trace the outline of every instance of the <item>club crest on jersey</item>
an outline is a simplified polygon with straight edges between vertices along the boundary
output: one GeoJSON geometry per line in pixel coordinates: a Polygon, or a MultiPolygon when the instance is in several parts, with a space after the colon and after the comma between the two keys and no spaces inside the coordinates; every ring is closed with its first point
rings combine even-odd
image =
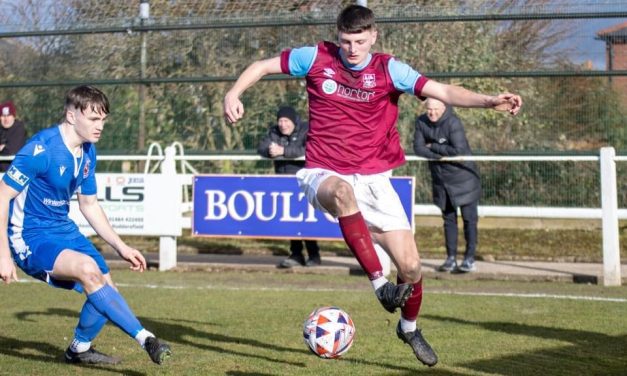
{"type": "Polygon", "coordinates": [[[330,79],[326,79],[322,84],[322,89],[324,93],[329,95],[335,93],[337,89],[337,84],[334,80],[330,79]]]}
{"type": "Polygon", "coordinates": [[[376,79],[375,74],[364,74],[362,79],[363,83],[363,88],[374,88],[376,85],[376,79]]]}
{"type": "Polygon", "coordinates": [[[11,166],[9,170],[8,169],[7,174],[10,178],[21,186],[23,186],[27,184],[29,180],[29,178],[20,171],[14,166],[11,166]]]}
{"type": "Polygon", "coordinates": [[[337,73],[331,68],[325,68],[323,69],[323,73],[326,77],[330,78],[334,78],[332,77],[337,73]]]}
{"type": "Polygon", "coordinates": [[[83,178],[87,178],[88,174],[89,176],[89,171],[91,162],[89,158],[87,158],[83,169],[83,178]]]}
{"type": "Polygon", "coordinates": [[[45,149],[42,145],[38,144],[36,144],[34,148],[33,155],[34,156],[36,156],[41,153],[45,151],[45,149]]]}

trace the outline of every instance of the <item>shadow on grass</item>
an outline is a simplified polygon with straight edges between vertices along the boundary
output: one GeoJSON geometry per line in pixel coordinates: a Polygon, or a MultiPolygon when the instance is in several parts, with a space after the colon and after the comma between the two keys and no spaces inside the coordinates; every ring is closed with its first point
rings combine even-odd
{"type": "MultiPolygon", "coordinates": [[[[65,350],[42,341],[26,341],[10,337],[0,336],[0,354],[23,360],[24,359],[35,362],[60,363],[64,362],[63,354],[65,350]]],[[[141,376],[146,374],[127,369],[123,369],[119,366],[83,365],[68,364],[67,367],[78,367],[109,372],[115,374],[141,376]]]]}
{"type": "Polygon", "coordinates": [[[519,354],[512,354],[488,360],[475,361],[462,364],[460,366],[482,372],[507,375],[516,374],[540,374],[563,375],[583,374],[624,375],[627,363],[627,335],[621,335],[613,336],[594,332],[506,322],[479,322],[435,315],[424,315],[422,318],[462,325],[469,325],[509,335],[525,336],[570,343],[564,346],[547,348],[519,354]]]}
{"type": "MultiPolygon", "coordinates": [[[[177,344],[186,345],[198,349],[211,351],[222,354],[228,354],[248,358],[253,358],[270,362],[286,364],[294,367],[305,368],[305,363],[285,360],[257,354],[257,349],[271,350],[277,353],[277,358],[280,354],[291,353],[301,354],[305,356],[313,356],[307,349],[297,349],[260,341],[256,339],[247,337],[238,337],[202,331],[195,328],[201,325],[207,325],[207,322],[177,319],[175,323],[162,320],[158,321],[147,317],[139,317],[140,322],[149,330],[153,332],[160,338],[172,344],[177,344]],[[231,344],[246,345],[252,348],[251,353],[232,350],[225,348],[219,344],[231,344]],[[209,340],[212,344],[192,340],[209,340]]],[[[78,313],[68,309],[50,308],[44,311],[21,312],[15,315],[19,320],[32,321],[31,316],[41,315],[77,318],[78,313]]],[[[409,374],[415,372],[415,368],[399,366],[395,364],[348,359],[341,359],[344,361],[392,370],[405,371],[409,374]]],[[[173,356],[176,356],[176,347],[173,345],[173,356]]]]}

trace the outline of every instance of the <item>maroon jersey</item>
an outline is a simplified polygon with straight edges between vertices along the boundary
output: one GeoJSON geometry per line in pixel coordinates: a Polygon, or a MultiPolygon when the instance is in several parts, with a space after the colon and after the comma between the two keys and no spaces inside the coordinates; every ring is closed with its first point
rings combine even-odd
{"type": "MultiPolygon", "coordinates": [[[[317,47],[317,53],[311,67],[306,75],[306,79],[309,102],[309,116],[310,126],[306,147],[306,168],[323,168],[343,174],[374,174],[389,170],[403,164],[405,159],[396,125],[398,114],[398,100],[402,92],[396,88],[388,70],[388,63],[393,56],[375,52],[366,67],[358,71],[345,67],[341,59],[338,46],[329,42],[320,42],[317,47]]],[[[281,53],[281,66],[283,73],[289,74],[289,49],[281,53]]],[[[420,76],[413,89],[414,95],[418,96],[427,80],[424,76],[420,76]]]]}

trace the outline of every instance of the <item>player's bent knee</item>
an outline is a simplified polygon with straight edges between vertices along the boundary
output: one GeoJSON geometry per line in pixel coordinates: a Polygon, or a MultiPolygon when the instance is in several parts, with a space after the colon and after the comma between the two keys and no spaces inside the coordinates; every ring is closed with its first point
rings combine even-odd
{"type": "Polygon", "coordinates": [[[77,267],[77,277],[80,281],[82,283],[87,286],[103,285],[107,282],[104,276],[100,270],[97,264],[92,260],[86,260],[79,263],[77,267]]]}
{"type": "Polygon", "coordinates": [[[415,283],[419,281],[422,277],[420,262],[416,261],[406,265],[400,268],[399,273],[402,280],[406,283],[415,283]]]}
{"type": "Polygon", "coordinates": [[[348,183],[341,181],[336,184],[334,191],[334,198],[338,205],[346,205],[354,200],[354,195],[352,187],[348,183]]]}

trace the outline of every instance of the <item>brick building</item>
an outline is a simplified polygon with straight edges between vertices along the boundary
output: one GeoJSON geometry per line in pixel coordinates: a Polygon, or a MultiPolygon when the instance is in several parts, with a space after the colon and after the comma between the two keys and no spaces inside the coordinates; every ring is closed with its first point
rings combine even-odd
{"type": "MultiPolygon", "coordinates": [[[[606,45],[606,70],[610,71],[623,70],[627,70],[627,21],[620,24],[598,31],[596,39],[605,41],[606,45]]],[[[627,76],[611,77],[612,88],[621,96],[621,102],[627,107],[627,76]]]]}

